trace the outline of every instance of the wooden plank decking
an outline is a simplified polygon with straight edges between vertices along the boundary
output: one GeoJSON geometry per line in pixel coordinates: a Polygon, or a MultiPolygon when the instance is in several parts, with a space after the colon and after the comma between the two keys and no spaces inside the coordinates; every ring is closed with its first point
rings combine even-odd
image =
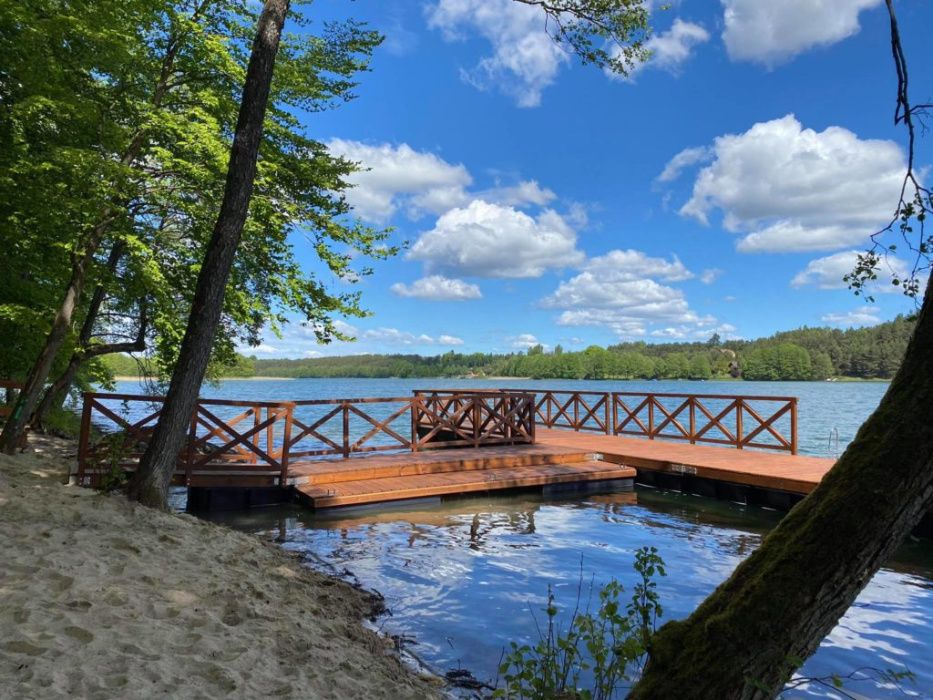
{"type": "Polygon", "coordinates": [[[597,460],[588,452],[576,448],[545,445],[523,445],[442,450],[425,453],[385,454],[341,460],[326,460],[293,464],[289,470],[289,482],[302,500],[316,508],[323,508],[419,498],[597,481],[624,480],[629,487],[637,474],[635,469],[597,460]]]}
{"type": "Polygon", "coordinates": [[[686,474],[713,480],[804,495],[813,490],[836,460],[830,459],[780,453],[680,443],[539,428],[536,433],[536,440],[539,445],[566,447],[601,454],[603,460],[646,470],[686,474]]]}

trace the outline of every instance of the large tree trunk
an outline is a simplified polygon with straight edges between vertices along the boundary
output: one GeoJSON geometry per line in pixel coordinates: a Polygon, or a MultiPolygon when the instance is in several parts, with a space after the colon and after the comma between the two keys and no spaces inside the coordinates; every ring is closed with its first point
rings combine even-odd
{"type": "Polygon", "coordinates": [[[871,578],[933,505],[933,286],[929,282],[918,322],[901,367],[880,404],[815,491],[796,506],[764,540],[762,544],[688,619],[665,624],[654,638],[649,666],[629,697],[633,700],[671,698],[770,698],[776,696],[801,661],[813,653],[871,578]]]}
{"type": "Polygon", "coordinates": [[[266,0],[259,21],[250,57],[230,158],[223,200],[199,275],[188,323],[168,392],[150,442],[130,485],[129,497],[149,506],[166,508],[169,487],[179,454],[183,448],[201,384],[209,361],[214,335],[221,316],[226,285],[247,216],[257,165],[258,154],[279,41],[289,5],[289,0],[266,0]]]}

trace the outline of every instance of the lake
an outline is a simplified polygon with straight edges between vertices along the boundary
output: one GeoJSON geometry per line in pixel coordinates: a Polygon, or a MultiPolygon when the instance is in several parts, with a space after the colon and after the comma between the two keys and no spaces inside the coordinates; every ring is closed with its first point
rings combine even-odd
{"type": "MultiPolygon", "coordinates": [[[[282,543],[285,548],[305,554],[310,565],[338,572],[348,570],[365,586],[382,592],[392,614],[379,620],[386,633],[413,636],[412,651],[435,671],[464,667],[483,680],[493,680],[503,648],[511,641],[534,642],[549,584],[555,588],[559,606],[574,606],[579,583],[600,585],[614,576],[631,589],[633,552],[643,545],[654,545],[667,562],[669,575],[658,582],[666,620],[686,616],[749,554],[781,517],[773,511],[674,493],[639,488],[635,494],[598,494],[558,500],[525,494],[339,510],[318,514],[293,506],[214,515],[213,519],[282,543]]],[[[502,387],[799,396],[801,452],[830,457],[838,450],[830,435],[837,431],[842,450],[882,397],[886,383],[623,382],[541,381],[308,379],[227,381],[204,390],[204,396],[262,400],[408,395],[415,388],[502,387]]],[[[910,669],[918,678],[903,687],[911,697],[933,697],[933,542],[913,539],[876,576],[802,671],[807,676],[843,675],[862,667],[910,669]]],[[[853,682],[845,688],[866,697],[904,697],[899,689],[853,682]]],[[[843,697],[829,690],[812,686],[789,697],[843,697]]],[[[119,391],[137,392],[134,382],[120,382],[119,391]]]]}

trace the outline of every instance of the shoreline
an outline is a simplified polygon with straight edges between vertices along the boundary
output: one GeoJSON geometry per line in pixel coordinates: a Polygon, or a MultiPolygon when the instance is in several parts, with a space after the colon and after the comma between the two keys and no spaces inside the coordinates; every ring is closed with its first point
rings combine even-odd
{"type": "Polygon", "coordinates": [[[415,673],[395,652],[392,641],[377,634],[364,623],[373,616],[374,596],[300,562],[300,558],[256,537],[183,514],[164,513],[130,503],[121,497],[63,484],[72,443],[33,436],[38,450],[11,457],[0,455],[0,545],[6,561],[0,571],[0,672],[4,691],[15,697],[207,697],[224,696],[421,698],[441,696],[442,680],[415,673]]]}

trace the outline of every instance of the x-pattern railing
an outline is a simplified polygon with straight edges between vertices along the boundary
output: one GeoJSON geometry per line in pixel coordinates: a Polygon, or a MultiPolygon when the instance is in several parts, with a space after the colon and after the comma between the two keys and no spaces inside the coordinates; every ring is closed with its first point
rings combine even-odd
{"type": "MultiPolygon", "coordinates": [[[[199,399],[189,425],[188,440],[178,457],[175,476],[190,484],[194,475],[220,471],[266,475],[284,479],[287,472],[288,454],[281,446],[289,440],[293,407],[292,402],[257,402],[214,399],[199,399]],[[235,412],[232,416],[217,415],[235,412]]],[[[89,392],[85,394],[80,435],[77,478],[79,483],[95,483],[110,469],[132,470],[136,468],[146,448],[161,412],[163,397],[89,392]],[[92,425],[104,435],[103,439],[91,440],[92,425]],[[127,415],[141,413],[144,417],[132,420],[127,415]]]]}
{"type": "MultiPolygon", "coordinates": [[[[175,478],[191,485],[193,477],[217,472],[278,477],[280,484],[286,483],[289,462],[294,460],[335,456],[347,458],[355,454],[391,450],[417,450],[464,446],[534,442],[534,397],[528,393],[418,392],[413,397],[334,399],[287,402],[251,402],[210,399],[199,400],[191,419],[187,444],[178,457],[175,478]]],[[[89,392],[85,394],[79,450],[78,482],[95,483],[111,469],[137,469],[161,412],[162,397],[89,392]],[[106,439],[91,440],[92,425],[107,435],[106,439]]]]}
{"type": "Polygon", "coordinates": [[[696,394],[546,390],[537,392],[535,411],[537,422],[547,428],[597,432],[609,435],[621,435],[726,445],[738,448],[755,448],[797,452],[797,399],[793,397],[743,396],[696,394]],[[789,436],[782,431],[786,426],[789,436]]]}
{"type": "Polygon", "coordinates": [[[439,447],[469,446],[478,447],[485,445],[534,443],[535,413],[534,395],[526,392],[458,390],[417,390],[413,398],[413,449],[431,449],[439,447]]]}

